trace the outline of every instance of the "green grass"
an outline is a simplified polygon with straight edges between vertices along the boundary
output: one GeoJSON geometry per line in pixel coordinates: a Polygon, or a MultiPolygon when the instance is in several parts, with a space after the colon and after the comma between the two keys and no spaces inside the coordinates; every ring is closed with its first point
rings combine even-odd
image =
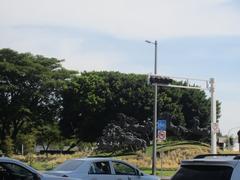
{"type": "MultiPolygon", "coordinates": [[[[158,143],[157,146],[157,151],[161,151],[164,152],[168,151],[172,151],[179,148],[190,148],[207,147],[211,147],[208,144],[199,142],[197,141],[164,141],[166,142],[158,143]]],[[[152,146],[148,147],[146,153],[147,155],[151,155],[152,151],[152,147],[150,147],[152,146]]]]}
{"type": "MultiPolygon", "coordinates": [[[[169,177],[173,176],[176,172],[176,170],[160,170],[158,169],[156,173],[157,173],[158,176],[164,176],[169,177]]],[[[149,168],[140,168],[143,172],[147,174],[151,174],[152,172],[153,171],[149,168]]]]}
{"type": "Polygon", "coordinates": [[[47,163],[48,162],[33,162],[30,164],[29,165],[36,169],[40,171],[44,171],[51,170],[53,169],[55,165],[47,163]]]}

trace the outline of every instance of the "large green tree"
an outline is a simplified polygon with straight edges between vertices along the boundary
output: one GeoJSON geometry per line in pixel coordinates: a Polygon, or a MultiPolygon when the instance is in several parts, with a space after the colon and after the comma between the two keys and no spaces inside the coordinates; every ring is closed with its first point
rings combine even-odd
{"type": "MultiPolygon", "coordinates": [[[[64,91],[63,96],[63,115],[60,124],[62,128],[62,131],[65,136],[73,136],[84,141],[96,141],[102,134],[103,129],[116,118],[119,113],[121,113],[129,117],[136,119],[136,123],[143,124],[144,121],[152,121],[153,113],[153,87],[147,84],[147,75],[127,74],[116,72],[83,72],[80,76],[75,78],[64,91]]],[[[191,122],[197,122],[197,128],[205,128],[209,125],[210,113],[210,102],[204,91],[196,90],[189,90],[159,87],[158,100],[158,115],[159,119],[165,119],[175,126],[180,126],[186,128],[192,128],[191,122]]],[[[174,136],[178,136],[170,127],[168,134],[174,136]]],[[[202,138],[198,136],[191,136],[194,138],[202,138]]]]}
{"type": "MultiPolygon", "coordinates": [[[[26,134],[41,129],[43,137],[52,125],[60,126],[61,134],[66,138],[76,139],[80,141],[94,142],[103,135],[103,132],[114,132],[109,128],[117,126],[124,129],[123,133],[131,133],[136,137],[144,140],[148,144],[151,139],[151,131],[144,135],[139,135],[140,132],[130,131],[125,128],[130,124],[133,128],[135,124],[143,126],[151,124],[153,116],[153,110],[154,90],[152,86],[147,83],[147,75],[131,74],[126,74],[118,72],[82,72],[80,75],[75,72],[64,69],[61,65],[61,60],[27,53],[19,53],[10,49],[0,49],[0,144],[9,144],[9,150],[16,141],[19,134],[26,134]],[[121,126],[116,124],[113,120],[118,119],[122,121],[121,126]],[[133,124],[127,122],[127,119],[135,119],[133,124]],[[118,118],[118,114],[123,114],[125,118],[118,118]]],[[[203,138],[202,132],[208,132],[210,121],[210,101],[204,91],[159,87],[158,96],[158,119],[166,119],[169,123],[168,135],[185,138],[199,139],[203,138]],[[178,136],[177,132],[181,132],[186,129],[188,136],[178,136]]],[[[218,102],[218,118],[220,115],[220,105],[218,102]]],[[[183,82],[176,82],[171,83],[184,84],[183,82]]],[[[147,128],[152,131],[152,126],[147,128]]]]}
{"type": "Polygon", "coordinates": [[[0,52],[0,138],[2,141],[9,136],[14,142],[19,132],[24,132],[29,133],[33,127],[40,126],[47,123],[59,120],[59,116],[62,108],[61,103],[62,99],[60,91],[61,92],[67,79],[69,79],[74,72],[64,69],[61,65],[61,60],[53,58],[48,58],[37,55],[36,56],[29,53],[19,53],[10,49],[1,49],[0,52]]]}
{"type": "Polygon", "coordinates": [[[151,113],[152,103],[152,98],[148,98],[153,95],[151,88],[149,88],[146,82],[146,75],[125,74],[116,72],[85,72],[72,81],[63,93],[63,115],[61,121],[62,132],[66,135],[73,135],[84,141],[95,141],[102,133],[103,128],[113,119],[115,118],[118,113],[123,113],[128,116],[136,118],[139,121],[143,121],[147,119],[151,113]]]}

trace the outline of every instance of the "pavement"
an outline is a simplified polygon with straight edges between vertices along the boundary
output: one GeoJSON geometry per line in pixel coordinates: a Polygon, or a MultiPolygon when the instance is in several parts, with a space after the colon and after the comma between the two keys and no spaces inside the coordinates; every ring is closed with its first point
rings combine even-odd
{"type": "Polygon", "coordinates": [[[163,176],[162,178],[161,176],[161,180],[170,180],[172,178],[170,177],[163,176]]]}

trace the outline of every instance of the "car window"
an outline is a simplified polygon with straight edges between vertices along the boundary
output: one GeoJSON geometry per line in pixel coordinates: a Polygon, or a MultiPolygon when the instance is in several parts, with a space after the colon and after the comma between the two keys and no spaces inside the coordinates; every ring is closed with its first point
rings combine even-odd
{"type": "Polygon", "coordinates": [[[110,167],[109,162],[105,161],[101,161],[97,162],[93,162],[90,167],[89,172],[89,174],[111,174],[111,170],[110,167]]]}
{"type": "Polygon", "coordinates": [[[230,180],[232,174],[233,168],[226,166],[212,166],[194,165],[184,165],[186,166],[181,166],[181,167],[177,173],[173,176],[172,180],[213,180],[230,180]]]}
{"type": "Polygon", "coordinates": [[[113,165],[113,167],[115,171],[116,174],[119,175],[136,175],[136,169],[124,163],[119,162],[115,162],[114,160],[113,165]]]}
{"type": "Polygon", "coordinates": [[[5,179],[11,179],[15,180],[13,179],[30,180],[34,180],[34,174],[25,168],[16,164],[10,163],[0,163],[0,175],[1,177],[5,177],[5,179]]]}
{"type": "Polygon", "coordinates": [[[84,161],[80,160],[69,160],[67,161],[66,161],[62,164],[58,166],[53,170],[57,171],[72,171],[76,169],[82,165],[84,161]]]}

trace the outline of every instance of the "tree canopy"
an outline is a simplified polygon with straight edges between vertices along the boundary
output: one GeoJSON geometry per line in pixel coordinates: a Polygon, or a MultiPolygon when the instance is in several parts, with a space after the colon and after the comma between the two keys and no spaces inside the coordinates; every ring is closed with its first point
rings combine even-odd
{"type": "MultiPolygon", "coordinates": [[[[51,135],[53,139],[57,136],[61,136],[67,139],[75,139],[78,141],[94,142],[98,141],[100,143],[118,141],[117,144],[124,144],[120,141],[128,141],[130,145],[131,141],[138,142],[134,146],[120,146],[124,149],[138,149],[143,146],[149,145],[152,138],[152,129],[153,107],[154,94],[153,87],[147,83],[147,75],[103,71],[101,72],[84,72],[80,73],[63,68],[61,64],[62,61],[55,58],[49,58],[39,55],[34,55],[30,53],[19,53],[10,49],[0,49],[0,145],[9,144],[13,146],[17,140],[18,135],[30,134],[40,136],[42,136],[35,139],[44,146],[53,141],[47,138],[51,135]],[[111,133],[121,135],[122,138],[114,136],[119,139],[108,139],[111,133]],[[10,139],[8,144],[7,139],[10,139]]],[[[158,96],[158,118],[168,120],[168,128],[167,132],[168,136],[198,140],[207,137],[199,132],[209,132],[210,124],[210,100],[204,91],[159,87],[158,96]],[[179,133],[184,131],[189,133],[179,133]]],[[[217,104],[218,114],[218,118],[220,115],[220,103],[217,104]]],[[[175,82],[171,80],[172,83],[184,84],[184,82],[175,82]]]]}
{"type": "Polygon", "coordinates": [[[61,93],[64,87],[66,79],[69,79],[75,72],[64,69],[61,65],[61,61],[54,58],[48,58],[38,55],[36,56],[29,53],[19,53],[10,49],[2,49],[0,52],[0,130],[1,128],[0,137],[2,142],[9,136],[15,141],[19,133],[29,133],[35,128],[42,125],[55,122],[60,119],[60,113],[62,108],[61,104],[62,100],[61,93]]]}

